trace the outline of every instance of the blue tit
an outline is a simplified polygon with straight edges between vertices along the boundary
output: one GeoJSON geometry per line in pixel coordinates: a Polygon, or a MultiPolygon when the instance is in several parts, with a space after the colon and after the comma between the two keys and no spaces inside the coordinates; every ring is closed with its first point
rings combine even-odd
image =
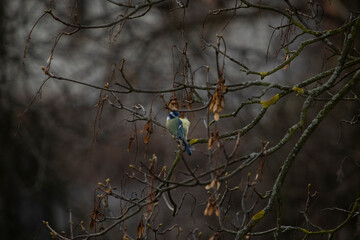
{"type": "Polygon", "coordinates": [[[179,141],[183,144],[188,155],[191,155],[192,153],[187,143],[187,136],[190,123],[186,118],[180,118],[179,112],[173,111],[168,115],[166,122],[166,127],[170,134],[171,134],[179,141]]]}

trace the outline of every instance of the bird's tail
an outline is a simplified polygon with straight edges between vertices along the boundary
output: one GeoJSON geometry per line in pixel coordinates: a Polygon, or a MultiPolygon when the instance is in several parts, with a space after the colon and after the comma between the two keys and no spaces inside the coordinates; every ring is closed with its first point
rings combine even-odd
{"type": "Polygon", "coordinates": [[[186,140],[183,140],[183,143],[186,151],[188,155],[192,155],[192,152],[189,146],[190,145],[188,145],[186,140]]]}

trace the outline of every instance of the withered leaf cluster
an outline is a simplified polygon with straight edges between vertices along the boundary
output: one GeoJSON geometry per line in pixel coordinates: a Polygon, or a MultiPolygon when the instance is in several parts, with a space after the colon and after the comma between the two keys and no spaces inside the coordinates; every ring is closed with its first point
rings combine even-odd
{"type": "Polygon", "coordinates": [[[218,121],[220,117],[219,113],[223,110],[225,103],[224,92],[226,91],[225,80],[223,77],[220,77],[217,83],[217,86],[215,90],[214,94],[210,103],[209,108],[210,112],[214,113],[214,120],[217,121],[218,121]]]}

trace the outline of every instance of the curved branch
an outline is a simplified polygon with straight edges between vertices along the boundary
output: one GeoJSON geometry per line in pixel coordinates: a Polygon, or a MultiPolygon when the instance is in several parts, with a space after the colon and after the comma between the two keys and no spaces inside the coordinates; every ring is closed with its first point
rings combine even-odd
{"type": "Polygon", "coordinates": [[[76,28],[81,29],[91,29],[106,28],[111,27],[126,20],[131,19],[137,18],[143,16],[150,10],[152,6],[160,3],[166,1],[164,0],[156,0],[158,1],[150,2],[152,1],[147,1],[147,3],[135,5],[133,8],[133,11],[130,12],[124,16],[113,22],[97,25],[86,25],[74,24],[65,21],[55,15],[54,14],[52,10],[45,10],[45,13],[49,14],[53,19],[67,26],[76,28]],[[143,8],[148,8],[145,12],[137,16],[132,16],[136,13],[143,8]]]}
{"type": "Polygon", "coordinates": [[[262,218],[252,218],[248,224],[242,229],[237,233],[237,239],[242,239],[261,219],[270,213],[273,207],[275,202],[279,195],[286,176],[290,168],[297,156],[300,151],[311,135],[318,126],[331,111],[344,95],[350,91],[360,79],[360,70],[358,70],[350,81],[336,94],[333,97],[330,101],[326,103],[322,109],[312,121],[309,125],[305,130],[287,157],[283,165],[273,186],[271,196],[266,206],[263,210],[262,218]]]}

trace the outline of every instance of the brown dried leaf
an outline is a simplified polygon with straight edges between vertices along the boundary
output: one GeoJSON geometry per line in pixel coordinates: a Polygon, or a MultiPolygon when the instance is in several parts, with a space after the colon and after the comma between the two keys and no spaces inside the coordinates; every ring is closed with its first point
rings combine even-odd
{"type": "Polygon", "coordinates": [[[149,118],[146,124],[145,123],[144,129],[143,129],[139,132],[142,133],[146,132],[146,136],[144,138],[144,143],[147,144],[149,143],[151,135],[153,132],[153,126],[151,118],[150,120],[149,118]]]}
{"type": "Polygon", "coordinates": [[[216,178],[212,180],[211,183],[205,186],[205,189],[208,190],[212,188],[218,190],[220,186],[220,182],[216,179],[218,178],[216,178]]]}
{"type": "Polygon", "coordinates": [[[139,224],[137,228],[137,239],[143,239],[144,237],[144,228],[143,219],[141,219],[139,224]]]}
{"type": "Polygon", "coordinates": [[[81,221],[80,224],[81,230],[84,232],[86,232],[86,229],[84,225],[84,221],[81,221]]]}
{"type": "Polygon", "coordinates": [[[221,95],[220,102],[220,109],[218,110],[222,111],[225,105],[225,100],[224,95],[221,95]]]}
{"type": "MultiPolygon", "coordinates": [[[[211,135],[209,140],[208,141],[208,149],[210,150],[215,143],[217,147],[220,147],[219,134],[217,131],[215,132],[211,132],[211,135]]],[[[215,119],[216,115],[216,113],[214,116],[215,119]]]]}
{"type": "Polygon", "coordinates": [[[129,152],[131,148],[133,142],[135,138],[133,137],[135,136],[131,136],[129,139],[129,142],[127,147],[127,151],[129,152]]]}
{"type": "Polygon", "coordinates": [[[89,225],[90,230],[93,230],[94,227],[96,223],[95,219],[96,221],[97,218],[97,212],[99,212],[95,209],[91,217],[90,226],[89,225]]]}
{"type": "Polygon", "coordinates": [[[112,188],[108,188],[110,189],[104,190],[105,195],[106,194],[111,194],[113,189],[112,188]]]}
{"type": "MultiPolygon", "coordinates": [[[[288,54],[286,54],[284,61],[287,61],[289,59],[290,55],[288,54]]],[[[286,70],[289,65],[290,67],[290,63],[289,63],[283,67],[283,70],[286,70]]]]}
{"type": "Polygon", "coordinates": [[[89,225],[90,230],[93,230],[95,224],[95,220],[92,218],[91,217],[90,227],[89,225]]]}
{"type": "Polygon", "coordinates": [[[125,226],[124,230],[124,234],[122,240],[127,240],[128,239],[127,236],[127,229],[125,226]]]}
{"type": "Polygon", "coordinates": [[[205,210],[204,211],[204,215],[207,216],[211,216],[212,215],[214,210],[211,204],[209,203],[211,202],[208,202],[205,210]]]}
{"type": "Polygon", "coordinates": [[[213,185],[214,181],[214,179],[211,183],[205,186],[205,189],[208,190],[212,188],[213,188],[214,183],[213,185]]]}
{"type": "Polygon", "coordinates": [[[219,233],[215,233],[208,239],[211,240],[221,240],[222,238],[221,239],[221,234],[219,233]]]}
{"type": "Polygon", "coordinates": [[[214,113],[214,120],[217,121],[219,120],[219,114],[223,109],[225,104],[224,91],[226,90],[225,83],[225,79],[221,78],[218,81],[216,89],[215,89],[213,97],[209,105],[209,110],[214,113]]]}
{"type": "Polygon", "coordinates": [[[215,199],[212,195],[211,197],[209,197],[207,205],[205,210],[204,211],[204,215],[207,216],[211,216],[215,211],[215,215],[218,216],[219,216],[219,210],[215,199]]]}
{"type": "Polygon", "coordinates": [[[180,108],[180,106],[178,102],[176,97],[171,97],[169,102],[168,106],[170,110],[179,110],[180,108]]]}
{"type": "Polygon", "coordinates": [[[219,112],[215,112],[214,116],[214,120],[217,121],[218,121],[220,117],[219,112]]]}
{"type": "Polygon", "coordinates": [[[211,136],[210,139],[208,141],[208,149],[210,150],[212,148],[213,144],[213,139],[211,136]]]}

